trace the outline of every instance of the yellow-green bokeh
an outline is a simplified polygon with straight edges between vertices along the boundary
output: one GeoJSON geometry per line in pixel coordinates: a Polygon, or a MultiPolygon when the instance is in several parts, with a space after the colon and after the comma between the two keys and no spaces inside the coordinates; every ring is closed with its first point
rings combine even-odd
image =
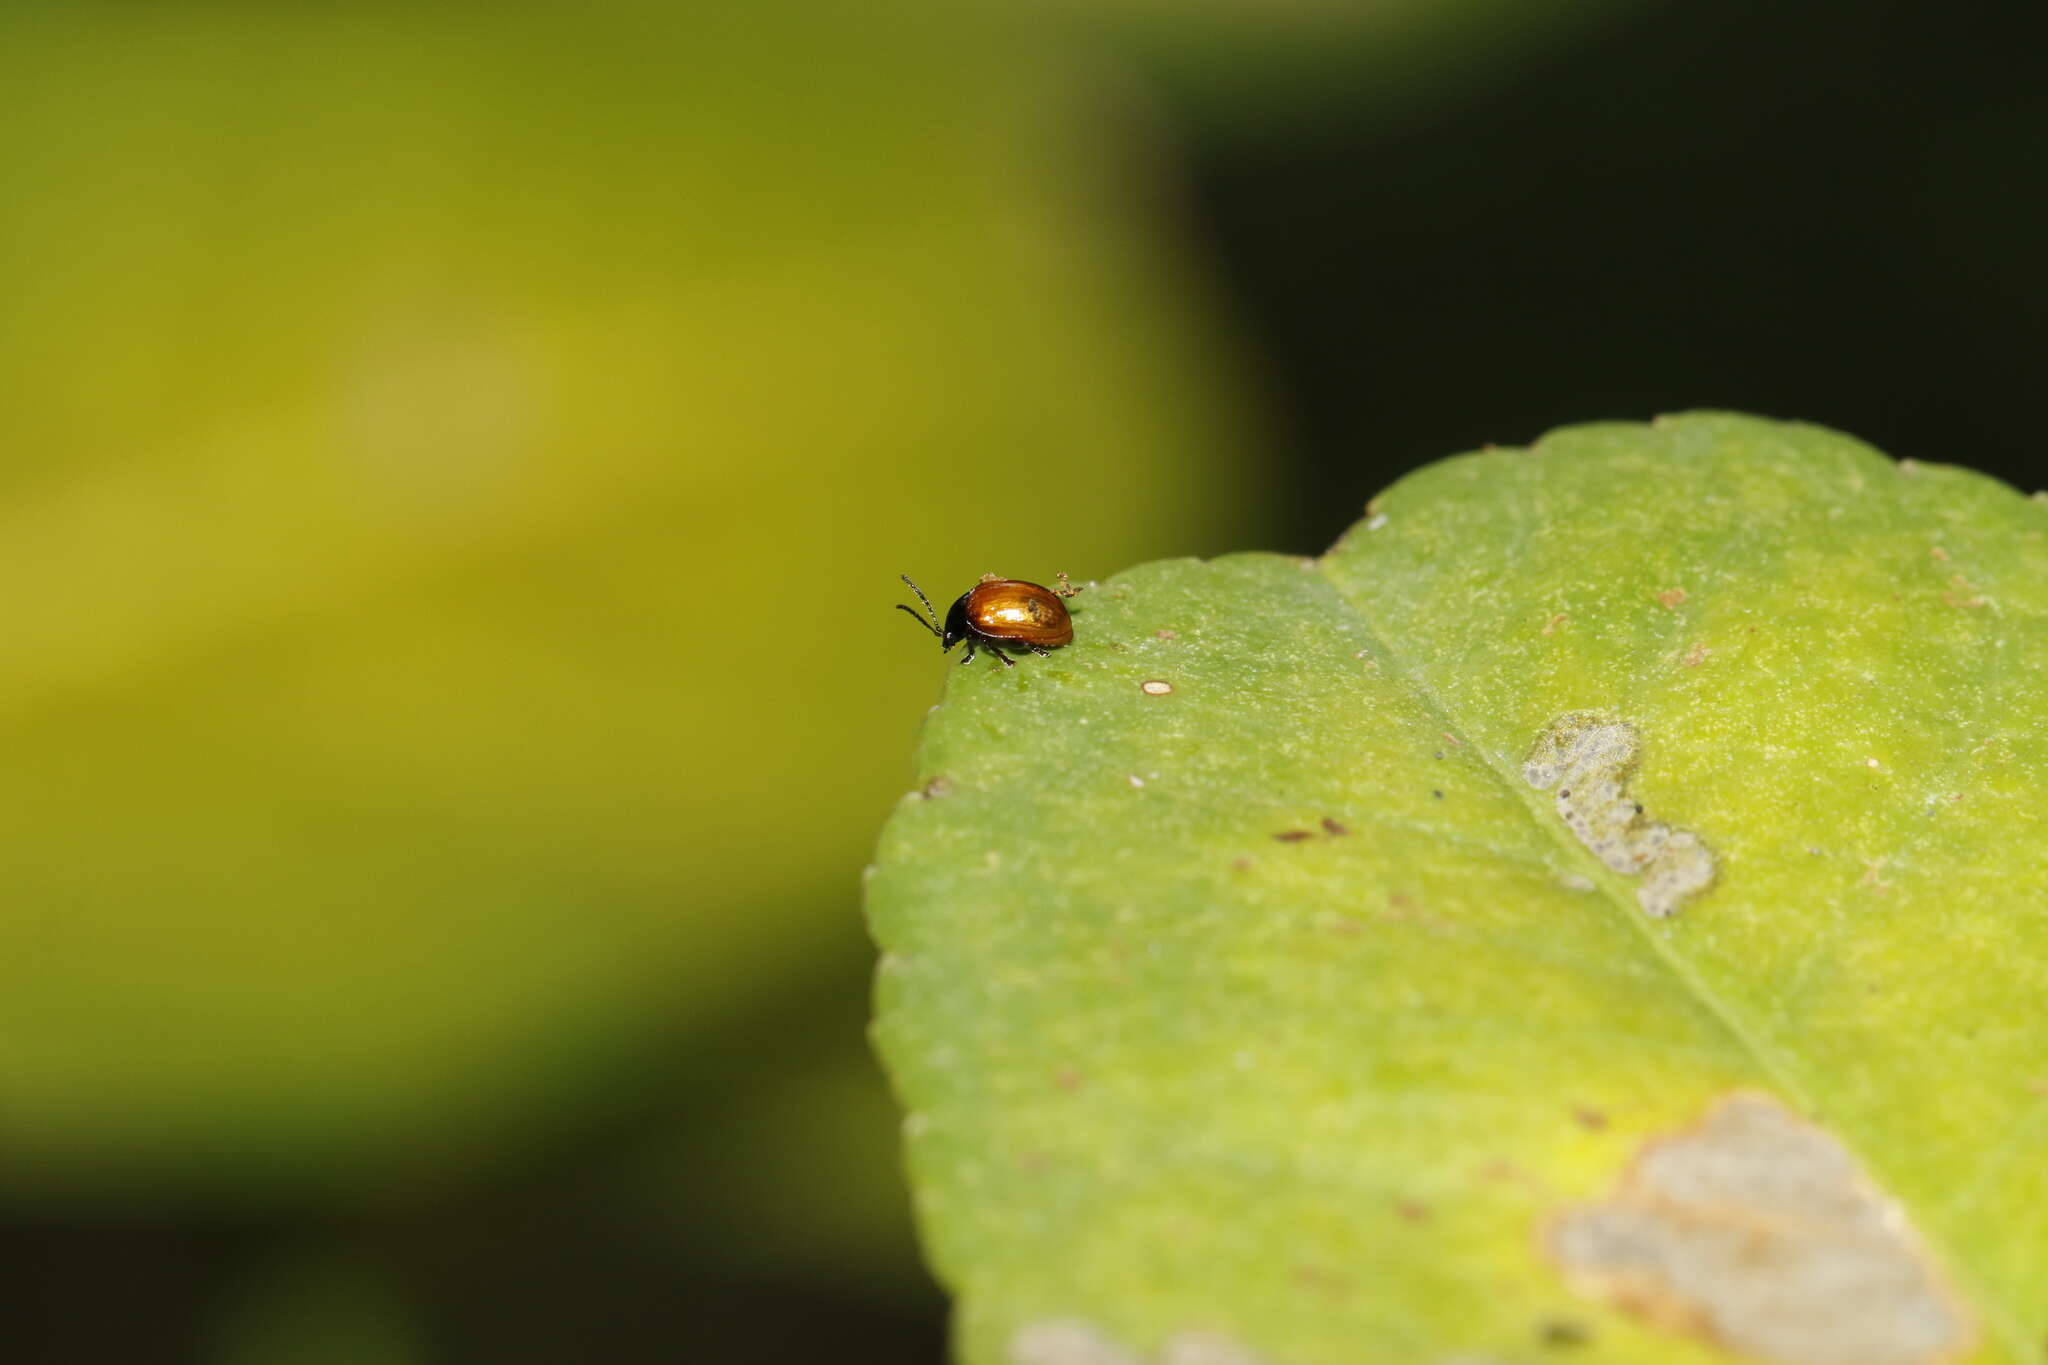
{"type": "Polygon", "coordinates": [[[0,22],[0,184],[0,356],[11,394],[0,410],[0,577],[8,585],[0,823],[0,1167],[17,1190],[170,1188],[263,1198],[360,1180],[438,1179],[515,1158],[644,1073],[661,1048],[834,955],[862,954],[854,883],[941,665],[931,643],[890,611],[902,569],[948,594],[979,570],[1086,577],[1160,551],[1216,548],[1256,515],[1238,464],[1244,428],[1191,271],[1158,227],[1140,128],[1030,30],[940,9],[775,4],[737,8],[197,8],[12,11],[0,22]]]}

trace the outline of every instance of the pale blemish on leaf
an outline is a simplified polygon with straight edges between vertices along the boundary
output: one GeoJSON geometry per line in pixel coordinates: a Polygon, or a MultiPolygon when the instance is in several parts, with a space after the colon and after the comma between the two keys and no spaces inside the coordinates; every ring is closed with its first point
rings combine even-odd
{"type": "Polygon", "coordinates": [[[1141,1356],[1118,1345],[1093,1325],[1077,1320],[1053,1319],[1029,1323],[1018,1329],[1010,1341],[1009,1356],[1012,1365],[1145,1365],[1141,1356]]]}
{"type": "Polygon", "coordinates": [[[1974,1330],[1930,1264],[1897,1204],[1877,1190],[1840,1141],[1766,1094],[1741,1093],[1725,1099],[1691,1130],[1649,1141],[1606,1201],[1568,1209],[1551,1222],[1544,1245],[1575,1286],[1670,1332],[1698,1335],[1741,1355],[1796,1365],[1931,1365],[1963,1355],[1974,1343],[1974,1330]]]}
{"type": "Polygon", "coordinates": [[[1184,1332],[1169,1340],[1158,1357],[1158,1365],[1266,1365],[1266,1358],[1223,1334],[1207,1332],[1184,1332]]]}
{"type": "Polygon", "coordinates": [[[1148,695],[1157,696],[1167,695],[1174,691],[1173,685],[1165,680],[1153,679],[1144,681],[1141,685],[1141,690],[1148,695]]]}
{"type": "Polygon", "coordinates": [[[1176,1334],[1163,1345],[1156,1356],[1147,1356],[1124,1346],[1090,1323],[1076,1319],[1046,1319],[1024,1325],[1012,1337],[1008,1348],[1011,1365],[1266,1365],[1266,1358],[1225,1335],[1206,1331],[1187,1331],[1176,1334]]]}
{"type": "Polygon", "coordinates": [[[1692,833],[1649,818],[1627,789],[1641,748],[1636,730],[1622,721],[1575,711],[1559,718],[1537,741],[1523,764],[1523,776],[1534,788],[1557,791],[1556,807],[1560,817],[1582,844],[1612,870],[1639,879],[1637,895],[1642,908],[1653,917],[1668,917],[1713,881],[1716,865],[1712,852],[1692,833]]]}

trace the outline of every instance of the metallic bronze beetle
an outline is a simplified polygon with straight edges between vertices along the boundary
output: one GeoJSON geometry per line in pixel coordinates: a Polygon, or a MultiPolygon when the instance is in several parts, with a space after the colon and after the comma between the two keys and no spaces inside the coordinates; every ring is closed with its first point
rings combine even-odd
{"type": "Polygon", "coordinates": [[[906,604],[896,604],[939,639],[944,653],[963,640],[967,647],[962,663],[971,661],[978,647],[1015,666],[1003,647],[1020,645],[1042,656],[1073,641],[1072,621],[1064,600],[1081,592],[1070,584],[1066,573],[1060,573],[1058,590],[1034,583],[988,575],[951,605],[942,625],[927,596],[907,574],[900,576],[922,602],[928,621],[906,604]]]}

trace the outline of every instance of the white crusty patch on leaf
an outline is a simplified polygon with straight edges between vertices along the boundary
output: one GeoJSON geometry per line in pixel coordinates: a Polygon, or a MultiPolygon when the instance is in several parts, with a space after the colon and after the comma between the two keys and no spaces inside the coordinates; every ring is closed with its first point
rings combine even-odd
{"type": "Polygon", "coordinates": [[[1722,1101],[1693,1129],[1648,1141],[1607,1200],[1564,1210],[1546,1229],[1545,1247],[1576,1286],[1669,1331],[1700,1335],[1735,1353],[1789,1365],[1934,1365],[1967,1353],[1975,1333],[1914,1237],[1901,1209],[1873,1185],[1840,1141],[1765,1094],[1741,1093],[1722,1101]]]}
{"type": "Polygon", "coordinates": [[[1046,1319],[1025,1324],[1014,1333],[1009,1344],[1010,1365],[1144,1365],[1141,1357],[1117,1344],[1092,1324],[1074,1319],[1046,1319]]]}
{"type": "Polygon", "coordinates": [[[1580,842],[1614,872],[1638,878],[1637,897],[1643,909],[1654,917],[1667,917],[1712,883],[1717,866],[1712,851],[1693,833],[1648,817],[1627,789],[1641,748],[1636,730],[1620,720],[1576,711],[1558,718],[1533,746],[1523,765],[1523,777],[1538,790],[1556,789],[1557,813],[1580,842]]]}
{"type": "Polygon", "coordinates": [[[1267,1365],[1265,1358],[1220,1333],[1187,1330],[1171,1337],[1152,1358],[1121,1345],[1093,1324],[1078,1319],[1058,1318],[1029,1322],[1017,1330],[1009,1342],[1010,1365],[1267,1365]]]}

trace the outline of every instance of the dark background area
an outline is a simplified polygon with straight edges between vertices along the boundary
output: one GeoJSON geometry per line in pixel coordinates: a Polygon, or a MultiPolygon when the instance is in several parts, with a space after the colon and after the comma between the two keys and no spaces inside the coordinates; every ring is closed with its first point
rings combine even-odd
{"type": "MultiPolygon", "coordinates": [[[[1283,548],[1314,552],[1336,538],[1372,493],[1407,469],[1464,448],[1525,442],[1557,424],[1712,406],[1815,421],[1849,431],[1896,456],[1975,465],[2026,489],[2048,482],[2035,416],[2048,290],[2041,254],[2048,214],[2041,173],[2048,112],[2030,7],[1989,3],[1722,3],[1647,7],[1412,118],[1356,118],[1341,98],[1248,131],[1162,95],[1183,158],[1185,234],[1208,260],[1285,452],[1283,548]]],[[[891,1297],[734,1270],[726,1241],[733,1210],[652,1218],[607,1173],[632,1157],[668,1116],[651,1100],[597,1134],[444,1201],[331,1220],[194,1214],[188,1207],[8,1209],[0,1221],[0,1351],[19,1362],[219,1361],[202,1307],[253,1269],[291,1262],[298,1247],[344,1248],[382,1269],[423,1326],[429,1359],[456,1365],[531,1365],[567,1361],[941,1361],[945,1302],[931,1285],[891,1297]]],[[[867,976],[859,963],[801,983],[799,1023],[765,1045],[783,1057],[857,1049],[865,1025],[867,976]]],[[[757,1009],[669,1060],[706,1111],[763,1045],[757,1009]]]]}
{"type": "Polygon", "coordinates": [[[1522,444],[1557,424],[1718,407],[1836,426],[1898,457],[1972,465],[2029,491],[2048,481],[2036,410],[2047,335],[2041,243],[2048,238],[2048,100],[2040,80],[2037,10],[2001,3],[1740,3],[1652,7],[1560,52],[1544,54],[1430,119],[1393,128],[1335,118],[1250,142],[1196,141],[1190,163],[1200,222],[1274,397],[1295,469],[1287,548],[1318,552],[1355,518],[1365,498],[1409,468],[1483,444],[1522,444]]]}

